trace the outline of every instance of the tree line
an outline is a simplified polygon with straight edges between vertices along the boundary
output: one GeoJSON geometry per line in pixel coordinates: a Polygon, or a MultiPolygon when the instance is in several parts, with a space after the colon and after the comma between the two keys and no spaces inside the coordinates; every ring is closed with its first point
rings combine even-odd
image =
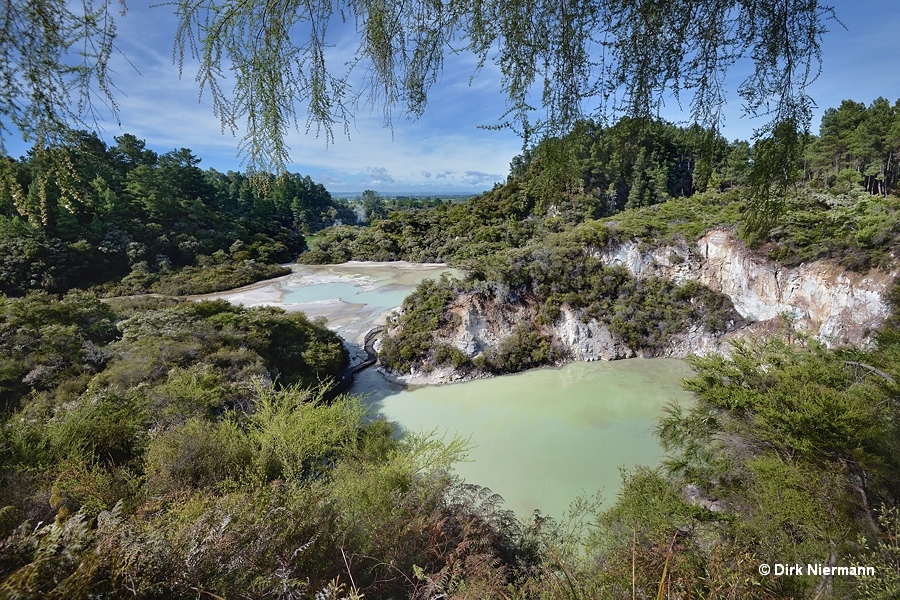
{"type": "MultiPolygon", "coordinates": [[[[714,130],[694,126],[682,127],[663,122],[623,119],[606,128],[590,120],[580,122],[565,136],[544,141],[513,158],[509,176],[529,184],[547,201],[547,193],[591,194],[601,201],[604,215],[623,209],[648,205],[710,189],[720,191],[750,184],[755,164],[763,160],[768,147],[767,141],[726,140],[714,130]]],[[[814,190],[848,191],[858,185],[869,194],[885,196],[897,192],[900,172],[900,98],[894,103],[880,96],[868,105],[847,99],[838,107],[825,110],[817,135],[803,135],[799,151],[787,165],[794,185],[805,184],[814,190]]]]}
{"type": "Polygon", "coordinates": [[[19,295],[33,289],[58,293],[73,288],[108,284],[127,278],[121,293],[147,291],[165,275],[186,266],[217,266],[225,274],[217,288],[222,289],[272,275],[275,271],[259,266],[290,261],[306,248],[304,236],[341,220],[356,222],[356,216],[346,203],[334,200],[325,188],[304,175],[286,174],[280,177],[257,173],[220,172],[199,168],[200,160],[186,147],[159,155],[146,147],[146,142],[126,133],[115,138],[116,144],[109,147],[97,135],[85,132],[71,132],[67,144],[53,148],[35,147],[22,159],[0,158],[0,250],[0,292],[19,295]]]}
{"type": "Polygon", "coordinates": [[[900,98],[892,105],[887,99],[880,97],[867,106],[863,103],[845,99],[839,107],[827,109],[822,119],[818,136],[811,141],[803,166],[804,178],[815,187],[838,188],[846,189],[854,185],[861,185],[867,192],[884,196],[896,192],[900,183],[900,98]]]}

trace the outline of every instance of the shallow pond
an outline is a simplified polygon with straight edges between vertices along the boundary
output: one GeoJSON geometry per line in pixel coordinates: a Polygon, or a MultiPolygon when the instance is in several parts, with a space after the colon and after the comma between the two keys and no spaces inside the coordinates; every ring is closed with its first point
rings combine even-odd
{"type": "Polygon", "coordinates": [[[328,322],[328,326],[349,341],[359,343],[371,328],[384,322],[385,317],[390,310],[400,306],[404,298],[412,292],[420,281],[427,278],[439,278],[442,274],[459,275],[460,271],[438,264],[423,264],[403,262],[351,262],[335,265],[291,265],[292,274],[229,291],[206,295],[197,298],[222,298],[247,306],[271,305],[281,307],[289,311],[302,311],[311,318],[324,317],[328,322]]]}

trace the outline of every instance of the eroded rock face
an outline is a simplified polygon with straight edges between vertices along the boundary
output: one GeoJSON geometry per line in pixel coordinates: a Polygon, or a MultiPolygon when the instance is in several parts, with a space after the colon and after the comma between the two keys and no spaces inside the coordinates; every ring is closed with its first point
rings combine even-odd
{"type": "Polygon", "coordinates": [[[537,326],[538,307],[527,299],[513,304],[477,294],[464,294],[456,299],[450,309],[458,318],[454,327],[436,334],[440,343],[453,345],[471,358],[497,347],[503,339],[511,335],[517,326],[523,324],[549,337],[554,347],[562,351],[568,359],[581,361],[614,360],[627,358],[659,356],[681,358],[691,354],[703,354],[722,351],[733,336],[709,333],[699,324],[676,336],[662,349],[632,348],[610,331],[607,325],[595,319],[585,318],[583,310],[563,304],[560,316],[554,324],[537,326]]]}
{"type": "MultiPolygon", "coordinates": [[[[571,359],[585,361],[659,356],[681,358],[692,354],[729,353],[732,339],[782,333],[786,324],[804,331],[829,345],[867,345],[871,331],[884,323],[891,310],[883,298],[897,273],[877,271],[861,274],[854,273],[825,260],[788,269],[754,254],[727,230],[711,230],[692,247],[686,244],[654,248],[631,242],[604,249],[598,256],[609,266],[621,265],[636,277],[664,277],[678,282],[695,281],[729,297],[745,323],[730,324],[727,334],[710,333],[700,323],[675,336],[661,349],[630,348],[601,322],[584,317],[584,311],[563,305],[556,323],[536,326],[538,309],[534,302],[521,298],[511,302],[473,293],[458,297],[450,309],[458,318],[452,330],[440,332],[441,342],[454,345],[472,359],[497,345],[520,323],[538,329],[571,359]]],[[[432,382],[454,381],[452,370],[432,382]]]]}
{"type": "Polygon", "coordinates": [[[567,306],[562,308],[562,313],[555,327],[555,336],[559,344],[569,349],[573,359],[582,361],[605,360],[611,360],[634,357],[636,352],[616,339],[605,324],[592,319],[585,322],[579,312],[567,306]]]}
{"type": "Polygon", "coordinates": [[[881,325],[889,315],[890,308],[883,298],[897,273],[874,271],[864,274],[854,273],[829,262],[822,261],[790,269],[781,269],[753,257],[726,232],[712,231],[700,241],[700,248],[705,257],[705,275],[711,287],[715,284],[723,292],[731,297],[736,309],[749,320],[760,321],[774,318],[783,313],[789,313],[799,324],[829,345],[858,344],[866,343],[871,330],[881,325]]]}
{"type": "Polygon", "coordinates": [[[537,313],[536,308],[527,302],[513,303],[499,302],[495,299],[473,293],[464,295],[456,299],[449,310],[458,317],[458,324],[449,338],[444,336],[446,341],[471,357],[481,354],[488,348],[498,345],[502,339],[511,335],[516,325],[533,321],[537,313]]]}
{"type": "Polygon", "coordinates": [[[883,297],[897,273],[874,271],[864,274],[853,273],[828,261],[820,261],[788,269],[753,254],[727,230],[712,230],[697,242],[697,250],[693,251],[686,245],[644,250],[636,243],[623,244],[600,253],[606,264],[623,266],[637,277],[660,276],[679,281],[694,280],[728,296],[739,314],[750,323],[790,317],[797,329],[805,330],[828,345],[866,345],[871,331],[881,325],[889,315],[890,309],[883,297]]]}

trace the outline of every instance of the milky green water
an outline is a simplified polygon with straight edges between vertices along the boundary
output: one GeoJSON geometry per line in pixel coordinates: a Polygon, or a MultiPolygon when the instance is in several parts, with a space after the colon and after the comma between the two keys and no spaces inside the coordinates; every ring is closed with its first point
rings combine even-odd
{"type": "Polygon", "coordinates": [[[691,374],[684,361],[669,359],[637,359],[611,362],[573,363],[558,369],[541,369],[520,374],[445,386],[432,386],[406,391],[379,388],[373,371],[358,383],[357,391],[371,391],[370,401],[377,410],[409,431],[436,431],[447,436],[471,437],[470,462],[458,465],[456,472],[469,482],[486,486],[505,498],[506,506],[525,517],[535,509],[559,518],[577,496],[601,491],[605,505],[614,501],[621,484],[621,470],[641,464],[657,465],[663,453],[651,431],[665,404],[671,400],[688,401],[690,396],[679,388],[679,380],[691,374]]]}
{"type": "MultiPolygon", "coordinates": [[[[441,435],[471,437],[470,462],[459,464],[456,471],[469,482],[489,487],[506,499],[506,506],[525,518],[536,508],[547,514],[561,517],[576,496],[601,491],[606,503],[614,501],[621,482],[620,470],[641,464],[656,465],[663,454],[651,431],[665,404],[671,399],[688,400],[688,396],[679,388],[679,379],[691,373],[683,361],[662,359],[567,364],[562,369],[542,369],[520,374],[445,386],[426,387],[408,391],[388,382],[373,368],[358,374],[351,392],[366,395],[374,408],[409,431],[437,430],[441,435]]],[[[351,342],[359,342],[371,327],[384,321],[385,310],[396,307],[423,277],[436,277],[449,270],[442,266],[405,263],[349,263],[316,267],[295,266],[293,275],[214,296],[249,305],[272,303],[326,318],[329,326],[351,342]]]]}
{"type": "Polygon", "coordinates": [[[352,304],[364,304],[376,309],[385,310],[400,306],[405,298],[415,287],[416,280],[412,285],[403,286],[397,285],[380,287],[368,290],[364,289],[358,282],[347,282],[326,283],[286,289],[281,301],[284,304],[298,304],[331,300],[335,299],[352,304]]]}

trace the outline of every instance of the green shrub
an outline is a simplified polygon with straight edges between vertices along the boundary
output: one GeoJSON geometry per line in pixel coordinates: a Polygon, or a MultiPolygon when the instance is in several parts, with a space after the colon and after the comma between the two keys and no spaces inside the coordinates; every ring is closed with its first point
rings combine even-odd
{"type": "Polygon", "coordinates": [[[875,568],[876,577],[859,577],[857,592],[860,598],[875,600],[887,600],[900,597],[900,546],[897,542],[900,537],[900,508],[896,507],[884,508],[878,516],[878,523],[880,528],[878,541],[859,540],[864,549],[859,556],[847,556],[846,561],[851,564],[856,564],[875,568]]]}
{"type": "Polygon", "coordinates": [[[163,294],[177,296],[206,294],[240,287],[261,281],[290,274],[292,269],[275,264],[260,263],[249,259],[230,263],[220,264],[207,267],[185,267],[179,271],[162,277],[146,290],[163,294]]]}
{"type": "Polygon", "coordinates": [[[72,292],[60,298],[53,297],[43,293],[32,293],[23,298],[11,299],[0,296],[0,401],[13,408],[22,396],[29,392],[40,392],[47,398],[55,396],[57,387],[63,384],[62,399],[69,400],[82,391],[85,380],[105,367],[107,358],[103,347],[120,335],[114,324],[115,316],[109,308],[93,295],[82,292],[72,292]]]}
{"type": "Polygon", "coordinates": [[[132,509],[142,497],[142,481],[138,473],[126,467],[103,465],[96,462],[90,463],[79,457],[63,460],[56,468],[56,475],[50,491],[49,506],[59,511],[59,516],[78,512],[92,519],[96,518],[101,512],[111,510],[120,502],[132,509]]]}
{"type": "Polygon", "coordinates": [[[528,326],[520,324],[515,327],[509,336],[503,338],[496,349],[487,354],[487,360],[490,365],[491,370],[502,373],[514,373],[545,364],[551,361],[558,356],[551,347],[550,339],[528,326]]]}
{"type": "Polygon", "coordinates": [[[165,382],[153,388],[149,395],[152,400],[152,406],[158,422],[180,423],[194,417],[211,417],[217,413],[223,412],[228,403],[229,390],[226,380],[209,365],[195,365],[185,368],[174,367],[167,375],[165,382]]]}
{"type": "MultiPolygon", "coordinates": [[[[408,369],[414,362],[427,369],[433,365],[427,360],[432,351],[432,338],[433,332],[452,325],[454,317],[445,310],[453,299],[463,288],[461,282],[444,275],[438,280],[426,279],[419,284],[414,292],[405,298],[401,312],[396,322],[400,329],[399,335],[384,335],[379,353],[379,361],[388,368],[401,371],[408,369]]],[[[439,359],[437,364],[441,364],[454,359],[450,350],[438,350],[439,359]]]]}
{"type": "Polygon", "coordinates": [[[212,422],[196,417],[168,430],[153,440],[148,447],[145,465],[148,489],[155,493],[164,493],[212,486],[229,478],[237,480],[249,469],[253,456],[251,444],[246,434],[231,420],[212,422]]]}
{"type": "Polygon", "coordinates": [[[282,478],[295,480],[320,475],[329,469],[334,462],[355,447],[359,425],[367,411],[356,398],[341,396],[328,405],[311,392],[292,387],[278,391],[258,390],[258,397],[254,409],[247,422],[247,434],[253,449],[255,474],[263,482],[282,478]]]}
{"type": "Polygon", "coordinates": [[[432,351],[432,359],[435,364],[441,366],[449,364],[455,369],[464,369],[469,366],[471,366],[471,362],[468,356],[460,350],[454,346],[450,346],[445,344],[440,344],[432,351]]]}
{"type": "Polygon", "coordinates": [[[97,462],[114,465],[122,465],[141,458],[146,442],[148,420],[149,416],[147,408],[140,396],[132,393],[118,394],[111,391],[102,391],[84,395],[72,406],[60,408],[48,426],[47,437],[60,457],[82,457],[87,463],[97,462]]]}

